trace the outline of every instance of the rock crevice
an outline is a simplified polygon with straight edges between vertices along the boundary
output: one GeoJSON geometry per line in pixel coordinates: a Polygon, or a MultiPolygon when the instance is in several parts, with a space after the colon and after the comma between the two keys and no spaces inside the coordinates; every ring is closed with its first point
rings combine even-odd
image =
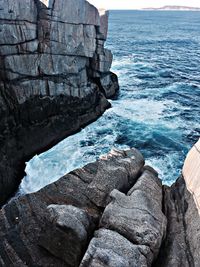
{"type": "Polygon", "coordinates": [[[139,151],[134,149],[124,151],[114,150],[107,155],[102,157],[98,161],[89,164],[68,174],[37,192],[14,199],[0,211],[0,260],[2,266],[41,266],[92,267],[114,267],[118,266],[133,267],[166,267],[199,267],[200,218],[193,196],[187,189],[185,181],[188,177],[180,177],[172,187],[163,186],[155,170],[148,166],[144,166],[145,162],[139,151]]]}

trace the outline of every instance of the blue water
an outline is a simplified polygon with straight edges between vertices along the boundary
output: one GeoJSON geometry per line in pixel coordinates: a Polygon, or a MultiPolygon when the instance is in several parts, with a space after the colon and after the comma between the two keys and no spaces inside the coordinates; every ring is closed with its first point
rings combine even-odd
{"type": "Polygon", "coordinates": [[[165,184],[172,184],[180,174],[184,158],[188,150],[197,140],[200,134],[200,12],[169,12],[125,11],[112,11],[110,14],[109,35],[106,46],[111,49],[114,55],[112,70],[118,75],[121,89],[118,99],[111,101],[112,109],[108,110],[101,118],[78,133],[66,139],[50,150],[45,153],[35,157],[27,164],[26,171],[27,175],[21,185],[21,193],[33,192],[50,183],[72,170],[94,160],[114,147],[124,148],[128,146],[137,148],[142,151],[146,159],[146,163],[152,165],[159,173],[165,184]]]}

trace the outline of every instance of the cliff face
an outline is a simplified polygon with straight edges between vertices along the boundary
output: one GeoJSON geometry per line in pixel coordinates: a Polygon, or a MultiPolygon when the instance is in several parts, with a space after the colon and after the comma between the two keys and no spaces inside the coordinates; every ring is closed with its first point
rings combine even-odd
{"type": "Polygon", "coordinates": [[[8,0],[0,2],[0,113],[0,206],[16,188],[22,175],[23,163],[37,153],[56,143],[68,135],[78,130],[101,115],[110,105],[106,98],[112,97],[118,89],[117,77],[110,70],[112,59],[112,53],[103,47],[107,35],[108,15],[106,11],[100,16],[97,9],[84,0],[52,0],[48,1],[30,0],[8,0]]]}
{"type": "Polygon", "coordinates": [[[177,266],[192,267],[198,267],[200,262],[200,208],[199,204],[200,176],[200,139],[190,151],[188,154],[183,167],[182,175],[171,188],[164,187],[164,208],[163,210],[168,219],[168,224],[167,235],[160,252],[156,266],[159,267],[177,266]]]}
{"type": "Polygon", "coordinates": [[[186,183],[199,175],[198,167],[191,175],[190,170],[191,165],[199,166],[200,159],[198,153],[193,161],[193,151],[190,152],[184,166],[183,176],[171,187],[163,186],[156,172],[150,166],[144,166],[144,159],[136,148],[124,151],[113,151],[96,162],[89,164],[66,175],[56,182],[35,193],[18,198],[13,200],[0,211],[0,266],[25,266],[110,267],[122,266],[131,267],[199,267],[200,255],[200,217],[193,196],[187,189],[186,183]]]}
{"type": "Polygon", "coordinates": [[[200,256],[200,218],[194,195],[198,190],[192,193],[187,189],[188,181],[192,182],[194,177],[200,179],[198,167],[190,174],[191,166],[198,166],[200,162],[199,153],[195,147],[196,158],[191,161],[194,155],[194,149],[190,152],[185,162],[183,174],[172,187],[163,186],[156,172],[150,167],[144,165],[144,160],[141,154],[135,149],[124,151],[113,151],[96,162],[89,164],[66,175],[56,182],[44,188],[38,192],[15,199],[3,208],[0,212],[0,260],[1,266],[59,266],[104,267],[125,266],[130,267],[135,266],[172,267],[198,267],[200,256]]]}

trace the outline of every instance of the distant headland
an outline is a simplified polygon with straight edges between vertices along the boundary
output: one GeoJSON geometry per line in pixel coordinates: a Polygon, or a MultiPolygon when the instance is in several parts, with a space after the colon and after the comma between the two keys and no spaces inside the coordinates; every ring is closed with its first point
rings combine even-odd
{"type": "Polygon", "coordinates": [[[143,8],[142,10],[148,10],[163,11],[200,11],[200,8],[196,7],[182,6],[168,5],[166,6],[165,6],[158,8],[151,7],[147,8],[143,8]]]}

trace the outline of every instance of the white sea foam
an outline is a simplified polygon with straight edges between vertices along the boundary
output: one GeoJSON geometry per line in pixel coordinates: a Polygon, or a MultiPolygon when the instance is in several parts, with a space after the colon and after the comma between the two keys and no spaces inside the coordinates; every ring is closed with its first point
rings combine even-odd
{"type": "MultiPolygon", "coordinates": [[[[197,34],[188,31],[187,42],[180,42],[185,39],[185,31],[177,30],[177,18],[170,17],[170,27],[174,22],[174,27],[169,28],[168,20],[152,21],[152,34],[148,36],[143,34],[146,30],[147,24],[142,23],[147,19],[141,15],[136,19],[123,17],[123,19],[112,19],[110,25],[110,47],[115,53],[112,69],[118,76],[121,88],[121,92],[118,100],[111,101],[113,108],[106,111],[102,117],[78,133],[66,139],[45,153],[34,157],[26,166],[27,175],[23,180],[20,187],[20,193],[33,192],[54,181],[74,169],[96,160],[101,154],[105,154],[113,147],[125,148],[129,145],[135,146],[141,150],[146,158],[146,162],[157,169],[164,183],[171,185],[180,173],[182,162],[192,142],[189,138],[197,134],[200,127],[200,123],[198,106],[199,102],[199,61],[195,54],[199,53],[197,44],[200,40],[197,34]],[[169,38],[162,34],[165,27],[169,38]],[[133,36],[132,27],[136,31],[133,36]],[[121,32],[117,31],[120,26],[121,32]]],[[[183,19],[182,15],[179,20],[183,19]]]]}

